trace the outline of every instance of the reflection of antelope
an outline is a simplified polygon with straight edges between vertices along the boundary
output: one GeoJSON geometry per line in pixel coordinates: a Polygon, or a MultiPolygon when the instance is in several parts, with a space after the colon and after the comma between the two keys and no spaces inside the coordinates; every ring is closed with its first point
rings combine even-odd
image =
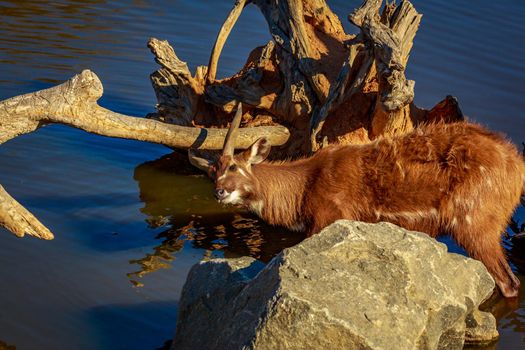
{"type": "Polygon", "coordinates": [[[479,126],[463,122],[423,126],[408,134],[391,138],[380,138],[370,144],[326,147],[309,158],[294,161],[265,162],[271,146],[264,138],[259,139],[247,150],[234,156],[234,141],[242,114],[240,107],[228,132],[220,158],[214,164],[190,154],[191,163],[206,170],[215,183],[215,194],[219,202],[240,205],[249,209],[271,224],[282,225],[292,230],[305,230],[309,236],[338,219],[349,219],[370,222],[388,221],[411,230],[423,231],[433,237],[448,233],[474,258],[481,260],[493,276],[505,297],[517,296],[520,283],[509,268],[501,244],[501,234],[525,190],[525,164],[512,144],[479,126]]]}

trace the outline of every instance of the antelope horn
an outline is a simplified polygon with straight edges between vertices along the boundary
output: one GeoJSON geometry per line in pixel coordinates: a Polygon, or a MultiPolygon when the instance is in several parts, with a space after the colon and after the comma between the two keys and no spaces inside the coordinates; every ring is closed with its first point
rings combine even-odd
{"type": "Polygon", "coordinates": [[[223,149],[223,155],[233,156],[235,148],[235,141],[237,137],[238,133],[238,129],[242,118],[242,103],[239,103],[236,113],[232,121],[229,129],[225,138],[223,149]]]}
{"type": "Polygon", "coordinates": [[[196,156],[193,150],[192,149],[188,149],[188,159],[191,165],[207,173],[211,165],[210,161],[204,158],[196,156]]]}

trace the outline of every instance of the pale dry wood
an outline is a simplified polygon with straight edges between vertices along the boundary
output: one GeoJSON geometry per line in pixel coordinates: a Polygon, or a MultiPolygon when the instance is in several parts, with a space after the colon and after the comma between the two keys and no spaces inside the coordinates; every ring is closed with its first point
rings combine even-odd
{"type": "Polygon", "coordinates": [[[274,107],[277,94],[268,91],[261,86],[265,68],[273,65],[272,60],[275,60],[275,43],[270,40],[261,50],[260,54],[250,67],[241,72],[232,84],[213,84],[206,87],[205,101],[210,104],[226,113],[231,113],[235,108],[237,101],[241,102],[245,105],[268,111],[275,115],[282,115],[282,112],[274,107]]]}
{"type": "Polygon", "coordinates": [[[148,42],[148,46],[155,57],[156,62],[162,67],[150,75],[150,79],[154,88],[158,102],[157,107],[158,114],[157,119],[175,124],[182,125],[191,126],[198,111],[199,97],[202,93],[204,89],[204,76],[206,73],[206,67],[198,67],[195,77],[192,76],[186,63],[178,58],[173,49],[167,41],[159,40],[155,38],[151,38],[148,42]]]}
{"type": "Polygon", "coordinates": [[[381,0],[364,0],[363,3],[350,14],[349,13],[348,19],[351,23],[358,27],[362,27],[365,21],[366,20],[370,21],[370,20],[374,19],[379,22],[379,12],[381,5],[383,1],[381,0]]]}
{"type": "MultiPolygon", "coordinates": [[[[0,102],[0,144],[20,135],[31,132],[46,124],[57,123],[68,125],[92,133],[105,136],[138,140],[161,144],[169,147],[185,149],[190,148],[217,150],[222,149],[228,129],[211,129],[188,127],[163,123],[155,120],[128,116],[111,111],[98,105],[97,100],[102,96],[103,87],[95,73],[85,70],[64,83],[54,87],[36,92],[14,97],[0,102]]],[[[0,187],[0,224],[18,236],[22,236],[26,233],[41,238],[50,239],[54,236],[30,213],[7,194],[4,189],[0,187]]],[[[286,128],[277,126],[242,128],[235,142],[235,148],[247,148],[260,137],[267,137],[270,143],[280,146],[287,141],[289,134],[286,128]]]]}
{"type": "Polygon", "coordinates": [[[363,52],[364,58],[359,70],[349,86],[348,86],[351,69],[356,56],[357,46],[353,45],[350,50],[349,58],[345,62],[336,80],[332,85],[326,100],[322,107],[313,113],[311,123],[310,138],[312,150],[317,151],[323,143],[317,140],[317,136],[323,127],[326,119],[331,111],[340,105],[344,100],[348,99],[354,94],[362,90],[363,85],[369,72],[373,62],[367,50],[363,52]]]}
{"type": "Polygon", "coordinates": [[[408,131],[431,115],[447,121],[459,117],[461,113],[452,109],[440,108],[441,115],[413,106],[414,82],[405,78],[405,69],[421,17],[408,0],[397,5],[392,1],[372,0],[367,0],[349,16],[349,20],[360,28],[360,34],[356,37],[346,34],[339,20],[324,0],[254,0],[243,2],[238,0],[222,27],[210,59],[210,72],[204,67],[199,68],[193,78],[186,69],[172,69],[165,63],[178,60],[172,48],[164,41],[165,49],[152,50],[162,67],[151,77],[162,76],[152,83],[159,97],[158,119],[176,124],[206,126],[225,126],[231,122],[231,114],[238,102],[242,102],[248,109],[244,119],[245,125],[286,125],[292,133],[289,142],[278,150],[280,156],[296,156],[317,150],[328,136],[331,142],[366,142],[383,135],[388,136],[408,131]],[[235,21],[243,7],[251,2],[259,8],[266,21],[273,40],[263,47],[255,48],[250,54],[244,67],[234,76],[215,81],[216,64],[221,50],[235,21]],[[201,79],[206,73],[214,79],[201,79]],[[180,110],[188,112],[181,117],[180,110]]]}
{"type": "Polygon", "coordinates": [[[230,12],[228,16],[222,26],[217,37],[210,57],[206,78],[207,84],[212,84],[215,80],[219,58],[225,43],[232,29],[240,15],[247,2],[246,0],[236,0],[233,8],[230,12]]]}
{"type": "Polygon", "coordinates": [[[403,1],[397,8],[394,3],[387,3],[380,17],[379,12],[382,0],[367,0],[349,16],[349,21],[361,28],[361,34],[350,43],[350,53],[337,78],[330,88],[328,96],[324,104],[312,114],[310,142],[313,151],[319,149],[322,143],[318,136],[329,114],[343,102],[348,100],[355,94],[362,91],[363,85],[370,74],[375,74],[379,83],[379,91],[372,117],[372,136],[395,134],[411,130],[413,126],[410,109],[414,94],[414,82],[406,79],[404,73],[405,67],[421,17],[409,1],[403,1]],[[363,59],[360,67],[356,67],[357,72],[350,82],[352,63],[356,56],[358,51],[367,56],[363,59]]]}
{"type": "Polygon", "coordinates": [[[50,240],[54,238],[53,234],[33,215],[7,193],[0,184],[0,225],[4,227],[18,237],[22,237],[26,234],[39,238],[47,240],[50,240]]]}
{"type": "Polygon", "coordinates": [[[268,112],[278,117],[280,121],[294,123],[298,120],[308,118],[315,105],[326,98],[332,77],[327,76],[334,70],[330,64],[323,64],[335,60],[339,66],[338,56],[331,44],[341,51],[345,51],[342,41],[348,37],[339,21],[323,0],[307,1],[301,0],[273,1],[258,1],[252,2],[260,9],[266,20],[272,36],[274,40],[267,44],[247,67],[230,79],[226,79],[220,84],[207,84],[205,92],[204,100],[229,114],[237,102],[268,112]],[[276,78],[280,80],[270,92],[264,85],[264,73],[268,73],[268,69],[281,72],[276,78]],[[327,54],[327,50],[332,50],[331,54],[327,54]]]}
{"type": "MultiPolygon", "coordinates": [[[[410,106],[414,97],[414,81],[407,80],[404,73],[410,50],[422,16],[417,12],[410,2],[404,0],[393,12],[386,25],[379,20],[376,14],[366,14],[361,22],[361,31],[365,39],[372,43],[379,86],[379,94],[373,114],[372,121],[372,135],[376,137],[383,135],[392,135],[409,131],[413,128],[413,122],[410,115],[410,106]]],[[[388,6],[384,13],[392,11],[388,6]]],[[[373,10],[378,6],[374,5],[373,10]]]]}
{"type": "Polygon", "coordinates": [[[277,54],[284,87],[276,102],[278,109],[283,111],[293,119],[308,117],[313,110],[315,106],[326,99],[330,84],[329,72],[334,69],[327,64],[336,58],[335,52],[330,55],[323,54],[322,48],[330,51],[330,42],[340,41],[338,45],[342,47],[341,40],[347,37],[338,18],[329,8],[324,0],[288,0],[284,1],[272,0],[253,0],[254,4],[259,7],[267,22],[271,33],[277,46],[277,54]]]}
{"type": "MultiPolygon", "coordinates": [[[[157,119],[183,125],[216,126],[224,126],[232,120],[230,114],[238,102],[242,102],[248,109],[246,124],[262,125],[286,125],[294,134],[287,145],[279,150],[283,155],[309,151],[309,135],[311,112],[326,99],[331,83],[336,79],[338,70],[348,55],[344,42],[352,37],[345,33],[339,19],[330,9],[324,0],[254,0],[250,2],[260,9],[268,24],[273,40],[262,48],[257,48],[251,53],[245,66],[236,75],[222,80],[206,79],[195,87],[186,69],[182,72],[168,68],[164,62],[174,60],[175,55],[173,48],[160,50],[156,46],[169,44],[160,41],[150,42],[150,47],[161,67],[152,77],[153,86],[159,97],[157,119]],[[180,118],[178,111],[190,111],[189,104],[195,109],[192,113],[186,113],[187,118],[180,118]],[[191,96],[181,100],[176,96],[191,96]]],[[[218,58],[219,49],[223,46],[229,32],[242,7],[242,3],[236,2],[232,11],[219,33],[216,46],[212,53],[208,70],[209,77],[215,78],[216,62],[218,58]]],[[[193,80],[197,80],[197,73],[193,80]]]]}
{"type": "MultiPolygon", "coordinates": [[[[52,123],[60,123],[84,130],[88,132],[105,136],[138,140],[161,144],[174,148],[186,149],[190,147],[199,149],[218,150],[222,148],[227,129],[185,127],[178,125],[167,124],[154,120],[128,116],[111,111],[98,105],[97,101],[102,95],[103,90],[101,82],[93,72],[86,70],[60,85],[36,92],[11,98],[0,103],[0,143],[19,135],[33,131],[43,124],[52,123]]],[[[289,137],[286,127],[274,126],[267,127],[245,128],[241,129],[235,147],[240,148],[247,148],[261,136],[267,137],[272,145],[283,145],[289,137]]]]}

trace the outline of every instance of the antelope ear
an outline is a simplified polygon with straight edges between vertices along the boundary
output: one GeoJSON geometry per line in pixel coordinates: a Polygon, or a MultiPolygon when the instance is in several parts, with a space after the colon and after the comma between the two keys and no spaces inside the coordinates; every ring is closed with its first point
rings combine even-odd
{"type": "Polygon", "coordinates": [[[262,137],[257,140],[249,149],[244,152],[245,157],[250,164],[258,164],[264,161],[267,157],[269,153],[271,148],[270,144],[266,138],[262,137]]]}

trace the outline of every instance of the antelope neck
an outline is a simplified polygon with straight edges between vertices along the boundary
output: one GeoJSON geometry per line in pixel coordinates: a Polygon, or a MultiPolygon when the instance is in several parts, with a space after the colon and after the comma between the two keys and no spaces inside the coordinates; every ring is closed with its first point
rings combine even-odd
{"type": "Polygon", "coordinates": [[[252,172],[257,181],[257,186],[256,190],[257,196],[256,200],[261,208],[259,215],[270,224],[281,225],[291,228],[298,224],[302,224],[301,215],[301,207],[306,189],[307,179],[306,165],[304,160],[285,164],[271,163],[261,163],[252,167],[252,172]]]}

